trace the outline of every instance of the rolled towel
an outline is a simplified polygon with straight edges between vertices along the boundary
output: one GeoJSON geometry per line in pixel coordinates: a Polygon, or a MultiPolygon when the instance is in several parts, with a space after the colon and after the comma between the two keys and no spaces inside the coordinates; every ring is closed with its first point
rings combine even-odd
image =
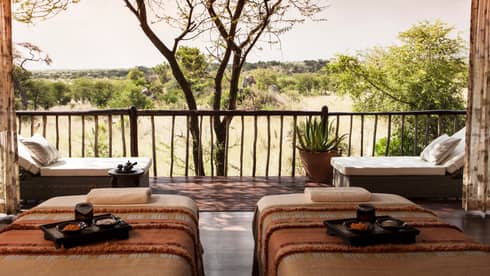
{"type": "Polygon", "coordinates": [[[95,205],[109,205],[132,204],[140,204],[149,203],[151,196],[151,188],[98,188],[96,189],[92,189],[87,195],[86,201],[91,203],[95,205]]]}
{"type": "Polygon", "coordinates": [[[363,202],[371,200],[371,193],[365,189],[360,187],[323,187],[321,188],[305,188],[304,192],[306,197],[315,202],[363,202]]]}

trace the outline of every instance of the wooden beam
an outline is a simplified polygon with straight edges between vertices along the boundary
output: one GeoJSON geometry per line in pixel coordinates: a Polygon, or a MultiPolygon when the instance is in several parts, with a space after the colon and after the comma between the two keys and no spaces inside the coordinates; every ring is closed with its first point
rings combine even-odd
{"type": "Polygon", "coordinates": [[[468,94],[466,133],[465,166],[463,193],[463,205],[466,211],[478,211],[484,214],[490,210],[490,169],[489,165],[490,147],[490,31],[490,0],[472,0],[471,21],[470,54],[470,62],[469,66],[470,72],[468,94]]]}

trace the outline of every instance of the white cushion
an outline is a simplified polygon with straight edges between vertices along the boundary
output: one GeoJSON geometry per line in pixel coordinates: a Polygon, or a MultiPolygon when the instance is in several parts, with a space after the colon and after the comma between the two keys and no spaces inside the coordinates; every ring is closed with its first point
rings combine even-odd
{"type": "Polygon", "coordinates": [[[40,135],[35,134],[35,135],[29,138],[22,138],[21,140],[24,144],[29,150],[33,159],[43,166],[46,166],[53,163],[57,161],[59,157],[59,153],[55,147],[49,144],[49,143],[45,138],[40,135]]]}
{"type": "Polygon", "coordinates": [[[437,144],[442,142],[448,139],[450,137],[446,134],[442,134],[442,135],[433,140],[429,145],[427,145],[421,153],[420,156],[423,160],[429,161],[430,157],[430,153],[431,151],[437,144]]]}
{"type": "Polygon", "coordinates": [[[371,193],[365,189],[361,187],[307,187],[304,191],[305,196],[314,202],[363,202],[371,200],[371,193]]]}
{"type": "Polygon", "coordinates": [[[108,170],[111,169],[116,168],[118,164],[124,164],[129,160],[132,162],[137,162],[136,168],[140,168],[147,172],[152,162],[151,158],[143,157],[125,157],[121,158],[62,158],[50,165],[41,167],[41,176],[108,176],[108,170]]]}
{"type": "Polygon", "coordinates": [[[23,137],[19,137],[18,142],[18,150],[19,162],[19,166],[25,170],[35,175],[39,174],[41,165],[36,162],[32,157],[30,152],[28,149],[20,140],[23,137]]]}
{"type": "Polygon", "coordinates": [[[446,171],[445,167],[441,165],[436,165],[421,159],[420,157],[406,156],[400,157],[337,157],[331,159],[331,164],[336,170],[345,175],[426,175],[445,175],[446,171]]]}
{"type": "Polygon", "coordinates": [[[147,187],[145,188],[103,188],[91,189],[87,196],[86,201],[91,203],[95,205],[116,205],[139,204],[143,204],[148,203],[151,199],[151,188],[147,187]]]}
{"type": "Polygon", "coordinates": [[[428,161],[434,164],[441,164],[452,152],[457,145],[457,144],[462,140],[458,138],[448,137],[448,139],[443,140],[443,141],[436,144],[429,152],[429,157],[427,161],[428,161]]]}
{"type": "Polygon", "coordinates": [[[452,137],[461,139],[454,149],[453,150],[449,155],[442,163],[441,165],[445,166],[448,173],[452,174],[453,173],[454,173],[460,169],[464,166],[465,148],[465,140],[466,130],[467,129],[463,128],[451,136],[452,137]]]}

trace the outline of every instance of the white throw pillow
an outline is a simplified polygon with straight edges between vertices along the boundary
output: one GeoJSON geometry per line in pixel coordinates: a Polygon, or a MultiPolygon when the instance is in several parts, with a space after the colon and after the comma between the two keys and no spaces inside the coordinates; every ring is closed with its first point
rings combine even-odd
{"type": "Polygon", "coordinates": [[[449,139],[449,137],[447,134],[443,134],[435,139],[428,145],[426,146],[420,155],[421,159],[428,161],[429,161],[430,157],[429,154],[432,149],[439,143],[443,142],[445,140],[449,139]]]}
{"type": "Polygon", "coordinates": [[[19,136],[18,139],[18,150],[19,162],[19,166],[25,170],[35,175],[39,174],[41,165],[39,164],[33,159],[29,150],[21,141],[23,137],[19,136]]]}
{"type": "Polygon", "coordinates": [[[458,144],[461,139],[457,138],[449,137],[449,138],[442,141],[442,142],[438,143],[430,150],[428,155],[429,155],[428,161],[432,163],[437,165],[442,163],[452,152],[458,144]]]}
{"type": "Polygon", "coordinates": [[[49,143],[45,138],[37,134],[29,138],[25,138],[20,141],[28,148],[31,153],[32,158],[43,166],[49,165],[57,161],[59,157],[59,153],[56,148],[49,144],[49,143]]]}
{"type": "Polygon", "coordinates": [[[446,167],[448,173],[452,174],[456,172],[461,169],[464,165],[465,149],[465,134],[466,136],[465,128],[463,128],[451,136],[451,137],[456,138],[460,138],[461,140],[449,156],[444,160],[442,165],[446,167]]]}

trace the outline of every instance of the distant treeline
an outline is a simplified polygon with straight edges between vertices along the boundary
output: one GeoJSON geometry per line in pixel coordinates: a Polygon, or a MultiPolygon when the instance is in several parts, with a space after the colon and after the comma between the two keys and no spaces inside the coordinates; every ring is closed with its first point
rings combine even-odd
{"type": "MultiPolygon", "coordinates": [[[[82,78],[92,78],[125,79],[130,71],[135,68],[123,68],[119,69],[99,69],[77,70],[52,70],[32,71],[32,78],[37,79],[49,79],[53,80],[62,79],[68,80],[82,78]]],[[[328,62],[328,60],[318,59],[320,60],[307,60],[295,62],[265,61],[261,61],[253,63],[246,63],[244,66],[244,71],[248,71],[256,69],[275,69],[283,72],[294,73],[314,73],[320,71],[328,62]]],[[[146,74],[152,71],[152,67],[138,66],[137,69],[144,72],[146,74]]],[[[215,71],[217,64],[210,63],[208,68],[215,71]]]]}
{"type": "MultiPolygon", "coordinates": [[[[142,66],[126,69],[61,70],[51,70],[30,72],[19,67],[14,71],[15,87],[18,109],[48,109],[55,106],[70,104],[74,106],[84,102],[99,108],[116,108],[134,106],[141,108],[159,108],[186,109],[185,97],[173,76],[169,65],[164,63],[151,68],[142,66]]],[[[292,103],[299,100],[304,96],[323,95],[330,91],[329,80],[325,70],[328,60],[307,60],[300,62],[283,62],[273,61],[250,63],[245,65],[241,75],[241,83],[237,101],[237,105],[242,109],[278,109],[287,108],[292,103]]],[[[182,68],[196,94],[196,100],[200,108],[206,109],[211,108],[214,95],[214,81],[211,77],[218,68],[216,64],[209,62],[199,50],[194,48],[182,48],[179,52],[182,68]]],[[[228,93],[224,93],[223,100],[227,101],[228,93]]],[[[228,83],[223,83],[223,89],[228,89],[228,83]]]]}

